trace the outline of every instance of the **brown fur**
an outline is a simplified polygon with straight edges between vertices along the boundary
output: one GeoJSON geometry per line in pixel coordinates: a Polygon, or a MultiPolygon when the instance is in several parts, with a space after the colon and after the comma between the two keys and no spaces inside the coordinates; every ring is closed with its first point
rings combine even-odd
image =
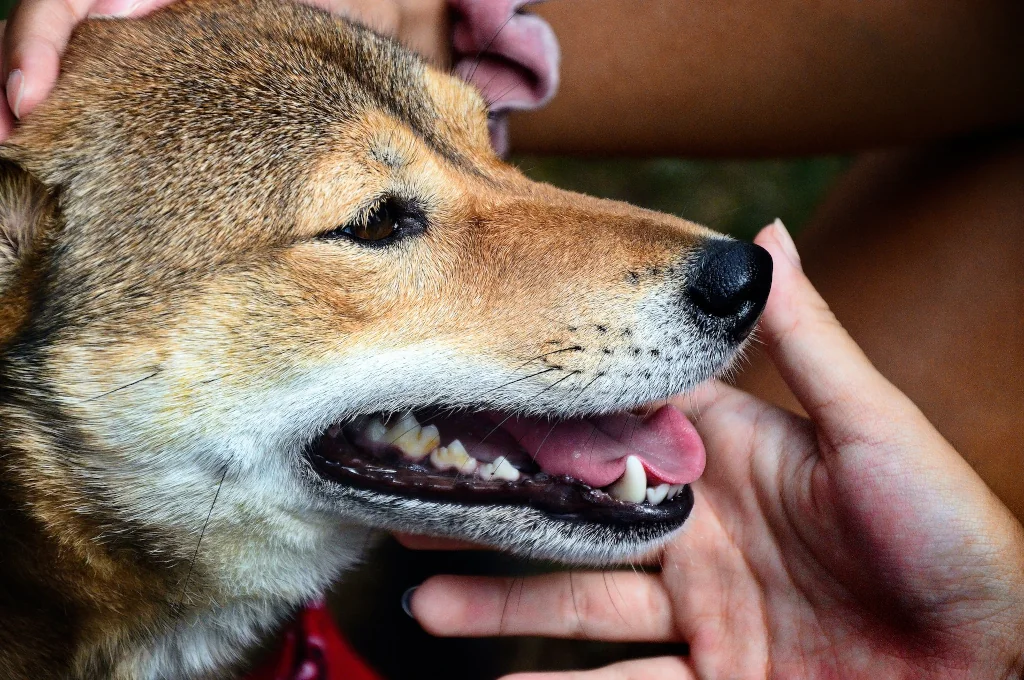
{"type": "MultiPolygon", "coordinates": [[[[470,87],[428,68],[389,41],[308,8],[262,0],[182,2],[143,21],[92,21],[75,31],[57,90],[5,146],[0,189],[0,558],[0,678],[152,677],[139,660],[147,648],[203,620],[212,609],[243,597],[228,587],[230,566],[278,538],[259,510],[227,497],[239,521],[217,514],[197,549],[205,503],[184,518],[146,504],[152,490],[166,483],[152,470],[243,414],[265,385],[300,381],[303,372],[342,357],[372,356],[382,350],[434,342],[472,358],[512,368],[555,347],[576,347],[543,362],[558,377],[598,380],[615,352],[656,357],[658,351],[633,335],[633,307],[654,288],[682,278],[687,256],[708,232],[679,220],[534,184],[495,157],[488,146],[485,105],[470,87]],[[429,215],[430,226],[418,241],[381,251],[318,239],[366,208],[368,196],[404,191],[429,215]]],[[[202,481],[205,500],[242,471],[200,462],[187,469],[202,481]]],[[[676,388],[651,358],[647,392],[621,399],[624,407],[676,388]]],[[[252,630],[271,630],[301,597],[289,592],[265,607],[281,609],[252,630]]],[[[225,662],[211,676],[226,677],[225,662]]]]}

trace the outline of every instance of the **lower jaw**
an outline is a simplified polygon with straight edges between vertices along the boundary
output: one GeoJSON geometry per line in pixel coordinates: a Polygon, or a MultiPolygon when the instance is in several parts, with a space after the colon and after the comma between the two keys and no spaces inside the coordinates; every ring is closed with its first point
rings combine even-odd
{"type": "Polygon", "coordinates": [[[334,483],[398,497],[437,502],[455,506],[480,506],[484,505],[529,507],[542,512],[553,520],[594,524],[632,525],[652,523],[681,525],[690,514],[695,500],[688,484],[673,498],[656,505],[621,501],[572,477],[548,475],[541,472],[511,482],[498,479],[484,480],[469,477],[433,474],[414,465],[389,465],[387,461],[356,451],[328,455],[314,447],[309,454],[313,466],[322,477],[334,483]]]}

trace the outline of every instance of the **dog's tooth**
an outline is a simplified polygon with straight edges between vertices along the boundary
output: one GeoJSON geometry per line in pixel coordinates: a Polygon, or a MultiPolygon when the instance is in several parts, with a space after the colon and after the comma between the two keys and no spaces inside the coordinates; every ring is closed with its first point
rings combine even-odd
{"type": "Polygon", "coordinates": [[[629,456],[626,461],[625,472],[617,481],[607,488],[607,493],[620,500],[635,503],[640,503],[644,501],[646,496],[646,473],[640,460],[635,456],[629,456]]]}
{"type": "Polygon", "coordinates": [[[433,450],[439,447],[441,443],[441,438],[438,428],[434,425],[429,425],[420,429],[420,438],[422,442],[422,445],[428,447],[428,452],[433,450]]]}
{"type": "Polygon", "coordinates": [[[670,490],[670,485],[666,484],[662,484],[655,487],[648,487],[646,490],[646,501],[652,505],[657,505],[666,500],[668,494],[670,490]]]}
{"type": "Polygon", "coordinates": [[[395,421],[387,423],[387,432],[386,441],[389,443],[394,443],[400,438],[412,434],[417,434],[420,429],[420,425],[414,415],[410,412],[404,412],[395,421]]]}
{"type": "Polygon", "coordinates": [[[670,486],[667,498],[672,499],[681,492],[685,485],[681,484],[678,484],[670,486]]]}
{"type": "Polygon", "coordinates": [[[422,452],[419,441],[421,428],[415,417],[409,412],[404,412],[396,420],[387,424],[387,431],[384,437],[385,442],[398,448],[406,457],[417,460],[427,455],[431,449],[422,452]]]}
{"type": "Polygon", "coordinates": [[[379,418],[374,417],[367,423],[361,431],[361,435],[368,441],[377,444],[384,444],[389,443],[387,439],[388,429],[379,418]]]}
{"type": "Polygon", "coordinates": [[[492,463],[488,463],[481,465],[477,468],[477,474],[481,479],[488,480],[496,479],[514,482],[520,478],[520,471],[510,464],[506,458],[503,457],[492,463]]]}
{"type": "Polygon", "coordinates": [[[414,429],[409,429],[399,435],[392,442],[402,453],[405,458],[415,461],[421,461],[440,445],[440,435],[436,426],[432,425],[420,428],[417,424],[414,429]]]}
{"type": "Polygon", "coordinates": [[[470,456],[459,439],[455,439],[445,447],[439,447],[430,453],[430,460],[434,467],[441,471],[455,470],[461,474],[471,474],[477,469],[478,461],[470,456]]]}

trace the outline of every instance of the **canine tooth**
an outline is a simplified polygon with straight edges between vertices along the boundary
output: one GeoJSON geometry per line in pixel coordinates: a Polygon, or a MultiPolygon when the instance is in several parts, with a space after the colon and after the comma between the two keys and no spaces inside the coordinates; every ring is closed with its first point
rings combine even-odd
{"type": "Polygon", "coordinates": [[[652,505],[658,505],[666,499],[670,489],[670,485],[666,484],[662,484],[655,487],[648,487],[646,490],[646,500],[652,505]]]}
{"type": "Polygon", "coordinates": [[[626,461],[625,472],[618,480],[607,489],[607,493],[620,500],[635,503],[642,503],[646,496],[646,473],[640,460],[635,456],[629,456],[626,461]]]}
{"type": "Polygon", "coordinates": [[[437,448],[430,453],[430,461],[436,469],[444,471],[453,469],[462,474],[470,474],[477,469],[478,461],[470,456],[460,441],[456,439],[446,446],[437,448]]]}
{"type": "Polygon", "coordinates": [[[681,484],[678,484],[670,486],[667,498],[672,499],[681,492],[685,485],[681,484]]]}
{"type": "Polygon", "coordinates": [[[371,442],[380,444],[389,443],[387,439],[388,428],[379,419],[375,417],[363,428],[362,433],[366,440],[371,442]]]}
{"type": "Polygon", "coordinates": [[[503,457],[494,462],[483,464],[477,468],[477,474],[481,479],[488,480],[497,479],[514,482],[520,478],[520,472],[503,457]]]}

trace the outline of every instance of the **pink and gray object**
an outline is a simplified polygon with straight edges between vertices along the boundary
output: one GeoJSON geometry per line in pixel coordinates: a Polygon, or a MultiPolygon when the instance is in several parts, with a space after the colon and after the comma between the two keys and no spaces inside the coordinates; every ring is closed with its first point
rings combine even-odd
{"type": "Polygon", "coordinates": [[[492,143],[500,155],[508,151],[507,112],[536,109],[550,101],[558,87],[560,54],[558,42],[550,25],[540,17],[523,11],[525,6],[537,4],[537,0],[451,0],[450,4],[454,12],[453,29],[453,47],[455,58],[455,73],[481,90],[488,103],[491,115],[490,128],[492,143]]]}

